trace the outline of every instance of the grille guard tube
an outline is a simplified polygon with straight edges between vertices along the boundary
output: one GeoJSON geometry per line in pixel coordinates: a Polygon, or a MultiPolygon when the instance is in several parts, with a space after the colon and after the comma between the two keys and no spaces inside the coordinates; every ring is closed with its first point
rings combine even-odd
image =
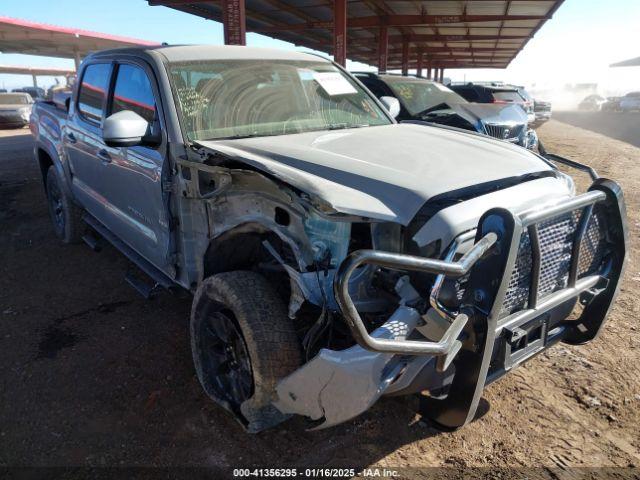
{"type": "Polygon", "coordinates": [[[349,279],[358,267],[365,264],[371,264],[394,269],[417,271],[439,274],[454,278],[460,277],[468,273],[471,268],[497,241],[497,234],[490,232],[482,238],[457,262],[370,250],[357,250],[343,260],[336,275],[334,283],[334,293],[338,304],[356,342],[365,349],[378,352],[397,354],[426,355],[445,355],[444,368],[448,365],[462,345],[457,338],[469,319],[465,314],[458,315],[451,324],[439,342],[412,340],[393,340],[374,338],[368,332],[349,294],[349,279]]]}

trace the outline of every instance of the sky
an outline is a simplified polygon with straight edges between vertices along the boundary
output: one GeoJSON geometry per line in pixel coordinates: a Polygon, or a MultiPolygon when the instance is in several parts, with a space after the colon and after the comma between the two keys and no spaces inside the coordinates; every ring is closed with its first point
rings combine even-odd
{"type": "MultiPolygon", "coordinates": [[[[507,69],[446,70],[444,76],[456,81],[501,80],[524,85],[535,90],[556,89],[567,83],[598,83],[601,94],[623,94],[632,89],[640,90],[640,67],[608,68],[610,63],[640,56],[640,0],[566,0],[552,19],[548,21],[507,69]]],[[[0,15],[63,26],[72,27],[172,44],[187,43],[223,44],[222,24],[164,7],[149,7],[145,0],[10,0],[0,0],[0,15]]],[[[73,68],[73,61],[64,59],[0,53],[0,64],[13,65],[50,66],[73,68]]],[[[291,44],[260,35],[248,33],[247,45],[302,50],[291,44]]],[[[13,88],[32,84],[30,76],[0,75],[0,88],[13,88]]],[[[39,81],[42,87],[54,83],[52,78],[44,77],[39,81]]],[[[348,62],[348,68],[363,70],[367,67],[360,64],[348,62]]]]}

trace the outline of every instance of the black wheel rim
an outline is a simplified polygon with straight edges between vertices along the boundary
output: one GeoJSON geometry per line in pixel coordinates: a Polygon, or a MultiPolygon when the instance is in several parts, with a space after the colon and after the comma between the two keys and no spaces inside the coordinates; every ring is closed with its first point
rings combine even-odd
{"type": "Polygon", "coordinates": [[[250,360],[244,339],[236,323],[232,311],[221,310],[210,313],[203,322],[201,331],[203,370],[210,375],[208,381],[216,397],[223,401],[228,403],[231,408],[238,411],[241,404],[251,396],[253,387],[253,380],[250,360]]]}
{"type": "Polygon", "coordinates": [[[61,232],[64,230],[65,220],[62,198],[61,193],[56,182],[50,182],[48,187],[49,205],[51,215],[54,226],[57,232],[61,232]]]}

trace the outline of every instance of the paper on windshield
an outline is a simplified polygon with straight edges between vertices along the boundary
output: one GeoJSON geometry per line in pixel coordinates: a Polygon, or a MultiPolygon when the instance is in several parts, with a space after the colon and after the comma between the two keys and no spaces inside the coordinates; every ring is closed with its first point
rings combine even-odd
{"type": "Polygon", "coordinates": [[[338,72],[314,72],[314,79],[329,96],[333,96],[351,94],[357,93],[357,90],[349,83],[347,79],[338,72]]]}

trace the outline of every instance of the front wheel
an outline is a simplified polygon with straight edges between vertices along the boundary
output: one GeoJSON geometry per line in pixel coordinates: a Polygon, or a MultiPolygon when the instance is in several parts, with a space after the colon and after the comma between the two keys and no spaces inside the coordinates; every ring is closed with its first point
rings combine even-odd
{"type": "Polygon", "coordinates": [[[287,315],[287,309],[267,280],[257,273],[246,271],[236,271],[217,274],[205,279],[195,294],[191,316],[191,345],[197,376],[206,393],[219,404],[229,411],[251,432],[257,432],[275,425],[286,419],[271,403],[275,398],[275,389],[277,382],[297,369],[302,363],[301,348],[292,322],[287,315]]]}

